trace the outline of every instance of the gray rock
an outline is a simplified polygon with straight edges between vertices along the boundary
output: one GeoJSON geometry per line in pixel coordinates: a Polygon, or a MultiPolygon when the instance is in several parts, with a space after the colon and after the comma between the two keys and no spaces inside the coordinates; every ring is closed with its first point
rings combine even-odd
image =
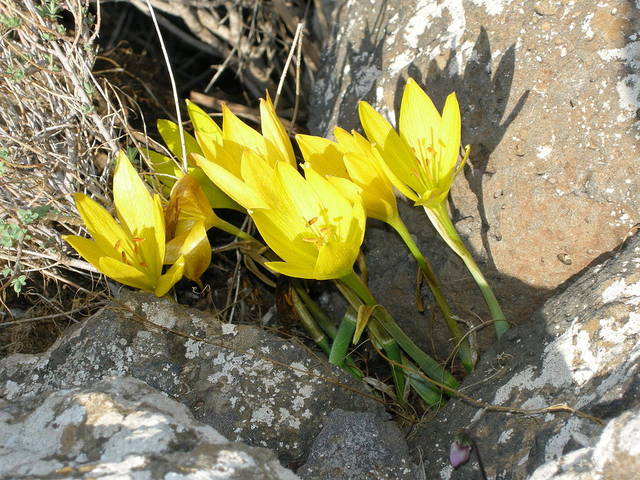
{"type": "MultiPolygon", "coordinates": [[[[353,0],[337,4],[333,17],[334,32],[324,50],[311,101],[311,129],[314,134],[330,134],[334,125],[359,129],[357,101],[365,99],[394,122],[407,75],[416,78],[441,109],[447,94],[456,90],[463,114],[463,142],[471,145],[471,164],[453,185],[451,206],[455,223],[487,275],[511,322],[523,323],[557,287],[590,264],[599,255],[616,247],[632,226],[640,221],[640,171],[637,167],[637,146],[640,130],[638,119],[640,83],[640,10],[636,1],[608,0],[597,3],[560,0],[429,0],[392,2],[384,0],[363,1],[353,0]]],[[[427,320],[412,313],[414,264],[393,232],[371,229],[367,237],[371,284],[379,299],[415,334],[424,338],[427,320]]],[[[457,313],[474,319],[464,311],[471,310],[488,319],[481,297],[461,262],[443,245],[420,209],[402,207],[402,213],[426,254],[431,257],[457,313]]],[[[436,337],[436,344],[446,343],[447,337],[436,337]]]]}
{"type": "Polygon", "coordinates": [[[281,466],[273,452],[229,441],[212,427],[195,420],[187,408],[140,381],[127,377],[114,377],[87,387],[56,391],[26,400],[12,401],[0,400],[0,479],[79,479],[108,478],[185,480],[192,479],[295,480],[297,476],[281,466]]]}
{"type": "Polygon", "coordinates": [[[336,408],[367,411],[381,411],[382,407],[366,395],[361,385],[347,375],[300,347],[253,326],[221,324],[215,316],[139,293],[126,293],[122,300],[118,300],[69,332],[43,355],[15,355],[0,361],[0,395],[8,399],[33,398],[52,390],[87,385],[109,376],[132,376],[169,395],[189,407],[197,419],[212,426],[230,439],[273,449],[284,462],[297,461],[305,457],[313,440],[322,427],[324,415],[336,408]]]}
{"type": "Polygon", "coordinates": [[[417,467],[412,463],[404,436],[395,423],[383,420],[371,413],[351,412],[336,410],[327,419],[324,427],[314,442],[308,460],[296,473],[305,480],[322,480],[326,479],[339,480],[398,480],[402,479],[413,480],[417,478],[417,467]]]}
{"type": "Polygon", "coordinates": [[[636,480],[640,475],[640,408],[634,408],[611,420],[603,430],[594,446],[575,450],[554,460],[540,467],[531,475],[530,480],[604,480],[608,479],[625,480],[636,480]]]}
{"type": "Polygon", "coordinates": [[[545,413],[541,415],[512,414],[478,409],[458,400],[451,400],[432,422],[419,425],[409,444],[424,451],[423,464],[429,468],[427,478],[454,479],[479,479],[476,462],[471,462],[454,472],[448,461],[448,449],[457,430],[466,429],[476,441],[489,476],[495,479],[520,480],[537,471],[535,478],[576,478],[595,479],[639,478],[637,455],[640,435],[638,415],[640,404],[640,235],[634,235],[614,257],[588,270],[563,291],[548,301],[530,322],[508,332],[492,353],[488,353],[475,372],[465,379],[461,389],[470,397],[495,405],[531,409],[565,404],[609,422],[605,428],[586,418],[566,413],[545,413]],[[581,469],[593,467],[593,476],[578,476],[581,469]]]}

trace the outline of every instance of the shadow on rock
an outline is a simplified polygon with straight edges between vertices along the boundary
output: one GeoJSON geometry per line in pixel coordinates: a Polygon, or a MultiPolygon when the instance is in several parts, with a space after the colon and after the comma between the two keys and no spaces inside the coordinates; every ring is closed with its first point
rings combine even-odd
{"type": "MultiPolygon", "coordinates": [[[[484,205],[483,177],[492,175],[497,172],[490,167],[490,158],[493,151],[499,144],[508,128],[522,109],[527,99],[529,91],[521,95],[513,109],[505,116],[515,70],[515,45],[511,45],[502,56],[492,78],[492,57],[490,41],[486,29],[482,28],[476,41],[462,75],[457,73],[459,69],[457,52],[453,49],[445,66],[441,69],[435,60],[430,61],[427,73],[423,76],[413,64],[408,67],[409,75],[423,86],[436,105],[443,105],[447,95],[452,92],[456,92],[462,111],[463,145],[471,144],[470,165],[463,170],[470,189],[475,195],[481,222],[481,235],[483,247],[491,269],[495,268],[488,238],[490,228],[484,205]]],[[[405,80],[399,78],[395,104],[398,112],[405,80]]],[[[450,195],[449,200],[454,222],[463,220],[450,195]]]]}

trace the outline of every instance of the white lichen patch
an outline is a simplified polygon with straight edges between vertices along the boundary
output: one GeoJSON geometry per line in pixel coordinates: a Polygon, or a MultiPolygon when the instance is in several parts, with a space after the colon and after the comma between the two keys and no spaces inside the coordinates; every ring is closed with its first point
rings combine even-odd
{"type": "Polygon", "coordinates": [[[185,350],[185,358],[190,360],[198,357],[200,353],[200,348],[204,345],[202,342],[196,341],[192,339],[187,339],[184,344],[185,350]]]}
{"type": "Polygon", "coordinates": [[[283,408],[279,408],[279,417],[280,415],[279,422],[280,424],[297,430],[301,427],[301,420],[290,413],[287,409],[283,408]]]}
{"type": "Polygon", "coordinates": [[[636,306],[640,304],[640,282],[632,283],[634,284],[627,285],[625,279],[617,279],[603,291],[602,296],[604,303],[610,303],[616,301],[622,301],[627,304],[636,306]]]}
{"type": "MultiPolygon", "coordinates": [[[[262,423],[268,426],[273,426],[275,416],[273,410],[267,406],[262,406],[253,410],[251,417],[251,424],[262,423]]],[[[256,429],[256,425],[252,425],[252,428],[256,429]]]]}
{"type": "Polygon", "coordinates": [[[509,5],[513,0],[471,0],[471,2],[477,6],[482,7],[486,10],[487,14],[493,16],[502,14],[505,7],[509,5]]]}
{"type": "MultiPolygon", "coordinates": [[[[635,118],[635,114],[640,105],[640,76],[636,73],[628,73],[618,80],[616,87],[621,112],[616,121],[625,121],[635,118]]],[[[612,63],[623,62],[628,72],[632,72],[637,71],[640,66],[640,41],[635,41],[629,43],[622,48],[598,50],[598,55],[604,60],[612,63]]]]}
{"type": "Polygon", "coordinates": [[[237,326],[235,324],[229,323],[222,323],[221,326],[221,330],[223,335],[230,335],[234,336],[238,334],[237,326]]]}
{"type": "Polygon", "coordinates": [[[499,437],[497,443],[502,444],[502,443],[506,443],[511,437],[513,433],[513,429],[506,429],[508,430],[502,432],[499,437]]]}
{"type": "Polygon", "coordinates": [[[565,447],[572,438],[575,433],[579,432],[580,427],[584,421],[576,417],[571,417],[566,422],[558,433],[549,438],[545,446],[545,463],[559,458],[562,454],[565,447]]]}
{"type": "Polygon", "coordinates": [[[169,328],[175,327],[178,318],[170,312],[166,305],[155,303],[147,303],[145,302],[140,305],[146,316],[148,321],[162,327],[169,328]]]}

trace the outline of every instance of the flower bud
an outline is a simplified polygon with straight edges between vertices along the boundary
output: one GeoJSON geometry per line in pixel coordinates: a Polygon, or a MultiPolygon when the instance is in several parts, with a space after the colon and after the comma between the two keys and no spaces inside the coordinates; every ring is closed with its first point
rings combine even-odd
{"type": "Polygon", "coordinates": [[[464,464],[469,460],[472,446],[471,447],[471,442],[467,435],[460,431],[455,437],[450,447],[449,458],[451,465],[455,468],[457,468],[464,464]]]}

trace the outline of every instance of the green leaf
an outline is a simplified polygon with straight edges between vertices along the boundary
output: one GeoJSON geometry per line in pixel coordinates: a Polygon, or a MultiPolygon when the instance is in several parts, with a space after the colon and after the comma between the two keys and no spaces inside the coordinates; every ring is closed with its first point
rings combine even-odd
{"type": "Polygon", "coordinates": [[[43,217],[51,210],[51,206],[44,205],[28,210],[21,209],[17,211],[19,219],[25,224],[30,224],[39,219],[43,217]]]}
{"type": "Polygon", "coordinates": [[[13,288],[15,292],[19,294],[26,283],[26,275],[19,275],[19,276],[15,278],[11,281],[11,285],[13,288]]]}

